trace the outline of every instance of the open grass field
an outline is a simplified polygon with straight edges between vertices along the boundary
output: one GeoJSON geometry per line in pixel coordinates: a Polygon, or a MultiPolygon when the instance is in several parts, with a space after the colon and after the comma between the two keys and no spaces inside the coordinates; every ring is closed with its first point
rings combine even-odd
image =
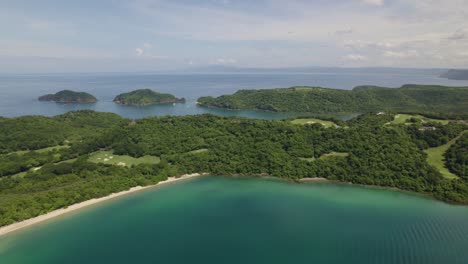
{"type": "Polygon", "coordinates": [[[194,151],[187,152],[187,154],[197,154],[201,153],[206,152],[209,150],[207,149],[200,149],[196,150],[192,150],[194,151]]]}
{"type": "Polygon", "coordinates": [[[458,176],[452,173],[447,169],[445,165],[444,154],[449,148],[453,143],[465,133],[468,131],[465,131],[462,133],[456,138],[450,141],[446,144],[438,147],[426,149],[425,152],[428,156],[427,157],[427,162],[432,166],[436,168],[442,175],[444,177],[448,179],[455,179],[459,178],[458,176]]]}
{"type": "Polygon", "coordinates": [[[303,118],[299,119],[295,119],[290,122],[293,124],[302,125],[319,123],[320,124],[327,128],[332,127],[338,127],[335,123],[331,121],[327,121],[313,118],[303,118]]]}
{"type": "Polygon", "coordinates": [[[108,164],[120,166],[127,166],[129,167],[133,165],[144,164],[157,164],[161,161],[159,157],[151,156],[146,156],[138,158],[134,158],[129,156],[114,155],[112,151],[99,151],[91,154],[90,153],[89,162],[108,164]]]}
{"type": "Polygon", "coordinates": [[[299,157],[299,159],[304,161],[311,162],[316,160],[314,157],[310,158],[299,157]]]}
{"type": "MultiPolygon", "coordinates": [[[[324,159],[325,159],[333,157],[345,157],[349,156],[349,153],[339,152],[332,152],[330,153],[324,154],[317,159],[324,159]]],[[[317,158],[311,157],[312,158],[299,157],[299,159],[304,161],[311,162],[315,161],[316,159],[317,158]]]]}
{"type": "Polygon", "coordinates": [[[349,153],[339,152],[333,152],[325,154],[324,154],[319,158],[321,159],[325,159],[333,157],[345,157],[349,156],[349,153]]]}
{"type": "MultiPolygon", "coordinates": [[[[46,148],[34,150],[36,152],[41,153],[45,153],[50,151],[64,149],[64,148],[68,148],[71,147],[67,145],[63,145],[61,146],[54,146],[46,148]]],[[[10,153],[11,154],[16,154],[21,155],[30,152],[29,150],[26,150],[22,151],[18,151],[10,153]]]]}
{"type": "Polygon", "coordinates": [[[414,118],[420,120],[424,123],[431,122],[439,123],[445,125],[449,123],[449,120],[444,120],[428,118],[420,115],[416,115],[400,114],[396,114],[394,120],[388,123],[389,124],[406,124],[409,119],[414,118]]]}

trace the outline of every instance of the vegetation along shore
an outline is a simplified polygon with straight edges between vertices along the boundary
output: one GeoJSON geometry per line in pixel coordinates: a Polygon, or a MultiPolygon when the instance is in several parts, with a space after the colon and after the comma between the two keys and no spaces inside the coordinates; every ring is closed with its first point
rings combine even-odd
{"type": "Polygon", "coordinates": [[[465,145],[468,127],[464,120],[443,120],[417,115],[406,115],[404,119],[396,113],[367,113],[347,121],[341,121],[331,124],[331,118],[320,123],[320,119],[303,117],[296,119],[272,121],[210,115],[153,117],[131,121],[111,113],[101,113],[87,110],[68,113],[53,117],[29,116],[0,119],[0,226],[5,226],[75,204],[127,190],[137,186],[150,186],[174,176],[204,172],[213,175],[263,175],[293,180],[308,178],[325,178],[329,180],[387,187],[425,194],[450,203],[468,204],[468,181],[466,157],[465,145]],[[445,145],[447,151],[429,159],[425,151],[445,145]],[[446,177],[446,170],[457,177],[446,177]]]}
{"type": "Polygon", "coordinates": [[[194,174],[189,174],[183,175],[179,177],[171,177],[166,180],[158,182],[157,184],[143,187],[139,186],[130,188],[129,190],[110,194],[106,196],[100,198],[96,198],[75,204],[65,208],[58,209],[42,215],[19,222],[6,226],[0,227],[0,237],[7,234],[45,221],[80,209],[109,200],[126,195],[150,188],[166,184],[188,179],[203,175],[196,173],[194,174]]]}

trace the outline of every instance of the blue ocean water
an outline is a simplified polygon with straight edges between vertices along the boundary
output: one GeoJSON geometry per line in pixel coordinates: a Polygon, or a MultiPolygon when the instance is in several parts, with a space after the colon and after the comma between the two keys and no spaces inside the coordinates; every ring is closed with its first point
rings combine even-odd
{"type": "Polygon", "coordinates": [[[227,116],[235,115],[254,118],[273,119],[279,119],[293,116],[295,113],[269,113],[253,111],[233,111],[198,107],[195,100],[202,96],[218,96],[224,94],[230,94],[240,89],[258,89],[292,87],[297,85],[318,86],[330,88],[351,89],[356,86],[365,84],[392,87],[399,87],[404,84],[437,84],[455,86],[468,86],[468,81],[456,81],[439,78],[436,74],[409,70],[402,72],[389,71],[387,72],[354,72],[282,73],[261,74],[255,73],[209,74],[132,74],[128,73],[96,74],[54,74],[44,75],[18,74],[14,75],[0,74],[0,116],[11,117],[26,115],[39,115],[52,116],[75,110],[84,109],[106,112],[113,112],[128,118],[140,118],[150,116],[181,115],[209,113],[227,116]],[[122,106],[112,102],[113,98],[120,93],[141,88],[150,88],[156,91],[171,93],[179,97],[184,97],[188,100],[186,104],[148,106],[144,107],[122,106]],[[37,102],[37,97],[49,93],[53,93],[65,89],[89,92],[97,97],[99,102],[95,104],[59,104],[51,102],[37,102]]]}

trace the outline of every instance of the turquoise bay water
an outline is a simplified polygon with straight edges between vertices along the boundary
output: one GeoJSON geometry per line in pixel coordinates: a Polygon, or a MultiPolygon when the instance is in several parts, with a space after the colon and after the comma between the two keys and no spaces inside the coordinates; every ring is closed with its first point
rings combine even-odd
{"type": "Polygon", "coordinates": [[[201,177],[136,193],[72,213],[0,238],[0,263],[207,263],[425,263],[468,263],[468,207],[454,206],[417,196],[385,190],[329,183],[292,184],[270,179],[218,177],[201,177]]]}

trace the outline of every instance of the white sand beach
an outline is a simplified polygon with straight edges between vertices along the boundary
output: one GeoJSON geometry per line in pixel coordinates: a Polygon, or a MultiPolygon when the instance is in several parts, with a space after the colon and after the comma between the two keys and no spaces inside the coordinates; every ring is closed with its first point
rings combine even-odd
{"type": "Polygon", "coordinates": [[[194,173],[196,174],[187,174],[180,177],[169,177],[166,181],[162,181],[154,185],[147,186],[143,187],[140,186],[134,187],[126,191],[111,194],[107,196],[93,199],[79,203],[71,205],[66,208],[64,208],[52,211],[46,214],[42,215],[9,225],[0,228],[0,237],[7,234],[12,232],[35,224],[40,223],[49,219],[69,213],[80,209],[89,206],[118,197],[150,188],[191,178],[201,176],[206,174],[194,173]]]}

